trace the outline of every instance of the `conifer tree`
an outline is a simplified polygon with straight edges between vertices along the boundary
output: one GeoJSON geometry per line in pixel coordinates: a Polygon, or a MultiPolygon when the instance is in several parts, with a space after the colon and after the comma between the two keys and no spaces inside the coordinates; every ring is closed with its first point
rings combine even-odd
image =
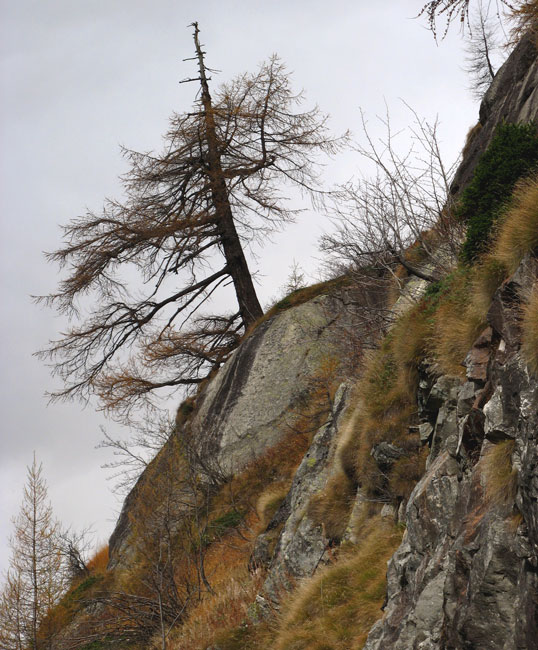
{"type": "Polygon", "coordinates": [[[38,649],[39,633],[40,624],[47,613],[58,601],[65,589],[65,579],[62,567],[62,557],[58,543],[59,524],[54,518],[51,506],[48,500],[47,485],[42,473],[42,465],[37,463],[34,456],[32,466],[27,468],[27,480],[24,488],[23,499],[18,516],[13,520],[14,532],[10,540],[12,554],[4,588],[0,598],[0,636],[3,650],[20,650],[24,648],[38,649]]]}
{"type": "Polygon", "coordinates": [[[194,50],[199,74],[189,81],[199,85],[197,100],[190,111],[173,115],[162,154],[124,151],[132,167],[123,178],[126,200],[107,202],[102,213],[88,213],[65,226],[65,245],[49,257],[70,270],[57,292],[42,299],[80,322],[40,354],[52,360],[55,371],[67,385],[54,394],[55,398],[99,396],[104,407],[120,414],[156,389],[200,383],[211,370],[220,365],[237,345],[240,336],[262,313],[244,251],[253,242],[264,242],[269,234],[295,218],[297,210],[290,208],[284,194],[287,184],[314,195],[320,192],[317,155],[336,152],[346,138],[332,138],[326,127],[326,117],[317,110],[299,111],[302,95],[293,94],[284,65],[274,56],[255,73],[241,75],[212,94],[209,87],[210,77],[197,26],[194,22],[194,50]],[[238,306],[223,314],[203,315],[200,311],[217,289],[231,285],[238,306]],[[89,317],[80,317],[79,300],[90,293],[93,301],[89,317]],[[126,283],[125,270],[134,269],[139,275],[140,283],[126,283]]]}

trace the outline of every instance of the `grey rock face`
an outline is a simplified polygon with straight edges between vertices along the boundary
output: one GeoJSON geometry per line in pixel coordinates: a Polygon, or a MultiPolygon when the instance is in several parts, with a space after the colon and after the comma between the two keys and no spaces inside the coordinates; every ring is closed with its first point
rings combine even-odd
{"type": "Polygon", "coordinates": [[[536,57],[536,50],[531,37],[525,37],[516,47],[511,55],[497,73],[480,106],[479,122],[482,127],[470,144],[455,177],[451,190],[455,194],[461,191],[469,182],[478,159],[488,146],[497,125],[504,121],[509,122],[536,122],[538,115],[538,61],[536,57]]]}
{"type": "Polygon", "coordinates": [[[372,447],[371,454],[379,468],[383,470],[387,470],[400,458],[405,455],[406,452],[402,449],[388,442],[382,442],[372,447]]]}
{"type": "MultiPolygon", "coordinates": [[[[291,488],[281,509],[289,514],[279,538],[262,591],[262,597],[269,600],[276,605],[284,592],[288,590],[296,580],[313,574],[318,566],[324,562],[329,540],[325,536],[321,527],[313,522],[307,514],[307,507],[311,497],[325,486],[331,471],[331,465],[336,447],[335,440],[341,418],[345,410],[348,388],[344,383],[337,392],[332,415],[326,424],[316,433],[309,449],[296,472],[291,488]]],[[[283,513],[277,512],[275,518],[281,517],[283,513]]]]}
{"type": "MultiPolygon", "coordinates": [[[[503,300],[506,284],[494,299],[495,310],[490,310],[492,333],[488,344],[489,356],[485,361],[486,376],[459,385],[446,378],[437,379],[429,393],[419,398],[419,418],[430,424],[437,410],[427,470],[409,498],[405,514],[406,532],[402,543],[390,562],[388,572],[388,600],[383,619],[372,628],[366,646],[366,650],[409,649],[452,650],[483,648],[528,650],[537,646],[538,634],[538,378],[530,375],[518,351],[519,343],[513,327],[508,335],[506,324],[517,322],[518,298],[538,276],[526,275],[512,301],[503,300]],[[515,499],[503,486],[497,498],[488,491],[484,470],[488,450],[505,440],[513,440],[512,467],[517,470],[517,488],[515,499]],[[501,334],[510,339],[509,344],[501,345],[501,334]]],[[[427,390],[428,381],[423,378],[422,391],[427,390]]]]}
{"type": "Polygon", "coordinates": [[[339,355],[335,340],[343,317],[341,301],[333,297],[323,296],[278,315],[260,326],[242,344],[222,368],[198,400],[197,411],[191,423],[192,439],[200,445],[200,454],[209,459],[214,458],[225,471],[237,471],[255,456],[277,442],[292,423],[293,407],[308,392],[309,381],[323,359],[332,354],[339,355]]]}
{"type": "MultiPolygon", "coordinates": [[[[345,293],[335,295],[320,296],[280,314],[261,324],[239,347],[210,383],[198,400],[196,412],[190,425],[189,438],[207,467],[213,465],[218,472],[228,474],[239,470],[282,437],[293,423],[294,406],[308,393],[310,381],[322,361],[330,355],[341,359],[344,348],[339,345],[343,327],[356,327],[353,310],[343,308],[345,293]]],[[[141,487],[147,483],[150,472],[146,470],[126,498],[118,521],[110,539],[111,569],[120,562],[128,563],[130,551],[129,540],[130,531],[129,514],[136,504],[141,487]]],[[[159,463],[166,461],[168,444],[152,464],[151,471],[159,471],[159,463]]],[[[271,559],[263,554],[263,545],[260,539],[258,561],[263,564],[271,559]]]]}

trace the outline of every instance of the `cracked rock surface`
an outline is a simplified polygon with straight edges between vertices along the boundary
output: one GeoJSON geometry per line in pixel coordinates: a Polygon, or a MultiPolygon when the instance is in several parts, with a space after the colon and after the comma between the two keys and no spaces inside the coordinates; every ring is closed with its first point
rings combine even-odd
{"type": "Polygon", "coordinates": [[[531,375],[520,354],[515,297],[524,295],[537,276],[536,262],[526,259],[524,273],[520,271],[496,292],[489,318],[491,328],[486,337],[480,336],[467,358],[468,382],[440,376],[434,383],[426,377],[420,382],[419,418],[433,429],[430,454],[426,472],[411,494],[405,512],[406,531],[401,545],[389,563],[387,604],[383,618],[371,629],[365,650],[454,650],[484,648],[528,650],[538,645],[538,378],[531,375]],[[490,492],[488,473],[484,471],[489,452],[498,444],[510,444],[512,473],[497,493],[490,492]],[[476,349],[480,358],[480,373],[476,373],[476,349]],[[504,300],[509,288],[511,301],[504,300]]]}

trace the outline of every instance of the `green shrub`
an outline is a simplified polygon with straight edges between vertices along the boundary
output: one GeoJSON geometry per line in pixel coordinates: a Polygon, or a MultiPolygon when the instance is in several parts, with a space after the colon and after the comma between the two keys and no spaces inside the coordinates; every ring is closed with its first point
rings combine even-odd
{"type": "Polygon", "coordinates": [[[221,516],[211,521],[208,525],[210,541],[221,538],[226,533],[230,530],[238,527],[242,522],[244,518],[244,513],[234,509],[227,512],[221,516]]]}
{"type": "Polygon", "coordinates": [[[473,263],[486,249],[491,229],[502,208],[509,198],[517,181],[538,165],[538,137],[535,126],[530,124],[500,124],[497,129],[489,147],[479,160],[470,184],[463,193],[457,216],[468,221],[467,237],[462,249],[462,257],[465,262],[473,263]]]}

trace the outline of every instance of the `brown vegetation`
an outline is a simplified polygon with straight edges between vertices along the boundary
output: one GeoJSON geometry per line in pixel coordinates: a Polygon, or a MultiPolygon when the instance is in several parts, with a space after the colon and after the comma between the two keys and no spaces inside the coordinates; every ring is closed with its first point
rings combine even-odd
{"type": "Polygon", "coordinates": [[[248,328],[244,338],[248,337],[256,328],[274,316],[282,312],[305,303],[319,296],[326,295],[351,284],[350,278],[344,275],[336,278],[294,290],[271,307],[258,319],[248,328]]]}
{"type": "Polygon", "coordinates": [[[494,244],[492,253],[495,259],[506,267],[510,275],[515,271],[526,253],[538,251],[538,176],[534,175],[530,178],[521,182],[517,185],[507,210],[502,218],[494,244]]]}
{"type": "Polygon", "coordinates": [[[376,516],[367,523],[361,543],[355,548],[349,548],[335,564],[327,568],[302,585],[281,608],[285,613],[280,621],[274,645],[275,650],[348,650],[362,648],[372,624],[382,615],[381,609],[386,591],[386,563],[401,540],[401,531],[376,516]]]}
{"type": "Polygon", "coordinates": [[[528,365],[531,370],[538,375],[538,283],[535,283],[530,297],[523,310],[522,327],[522,354],[528,365]]]}
{"type": "Polygon", "coordinates": [[[537,0],[520,0],[512,8],[511,14],[514,19],[514,25],[512,29],[512,39],[515,44],[526,34],[530,33],[536,45],[538,46],[538,4],[537,0]]]}
{"type": "Polygon", "coordinates": [[[481,470],[485,480],[485,498],[487,503],[493,505],[508,505],[513,504],[516,496],[518,471],[512,464],[512,457],[515,447],[515,441],[511,439],[489,445],[480,462],[481,470]]]}
{"type": "Polygon", "coordinates": [[[291,480],[274,483],[268,486],[257,499],[256,509],[262,529],[267,526],[284,500],[288,493],[291,485],[291,480]]]}
{"type": "Polygon", "coordinates": [[[472,145],[472,144],[476,137],[480,132],[482,128],[482,124],[478,121],[474,126],[470,128],[467,134],[465,143],[462,152],[462,158],[465,159],[472,145]]]}
{"type": "Polygon", "coordinates": [[[356,485],[344,471],[340,471],[330,478],[323,491],[313,496],[308,505],[308,514],[315,523],[323,526],[324,535],[333,542],[339,542],[342,538],[346,529],[356,493],[356,485]]]}
{"type": "Polygon", "coordinates": [[[485,299],[479,282],[473,281],[471,274],[466,268],[458,270],[447,280],[435,311],[433,332],[431,338],[431,349],[433,357],[438,364],[441,373],[461,377],[465,377],[464,359],[476,338],[486,325],[486,318],[487,308],[482,310],[481,306],[487,303],[488,307],[491,297],[485,299]]]}
{"type": "Polygon", "coordinates": [[[96,550],[92,556],[87,563],[87,567],[91,575],[103,574],[104,575],[107,569],[109,558],[109,548],[107,543],[96,550]]]}

